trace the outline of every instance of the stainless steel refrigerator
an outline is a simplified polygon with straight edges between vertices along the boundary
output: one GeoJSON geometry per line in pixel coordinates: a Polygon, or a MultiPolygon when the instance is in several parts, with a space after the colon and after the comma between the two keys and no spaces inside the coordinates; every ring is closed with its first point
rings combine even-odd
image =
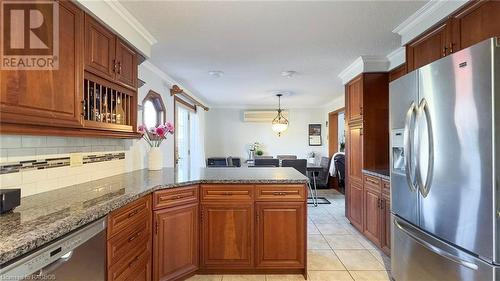
{"type": "Polygon", "coordinates": [[[494,38],[482,42],[425,66],[406,75],[390,84],[391,171],[392,241],[391,246],[392,274],[396,281],[407,281],[500,280],[500,241],[499,236],[500,202],[499,198],[500,112],[500,40],[494,38]]]}

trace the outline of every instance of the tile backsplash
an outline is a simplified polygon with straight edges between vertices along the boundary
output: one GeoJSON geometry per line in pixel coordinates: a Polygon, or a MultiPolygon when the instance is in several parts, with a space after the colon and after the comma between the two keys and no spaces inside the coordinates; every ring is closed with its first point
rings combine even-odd
{"type": "Polygon", "coordinates": [[[21,188],[21,196],[23,197],[60,188],[126,172],[128,168],[126,156],[132,145],[133,141],[129,140],[97,138],[37,136],[3,135],[0,138],[0,166],[2,170],[0,177],[0,188],[21,188]],[[14,165],[30,166],[32,162],[42,165],[52,159],[61,159],[56,161],[63,164],[58,167],[13,169],[8,172],[5,168],[14,165]],[[82,152],[84,156],[84,166],[71,167],[65,162],[69,160],[69,153],[82,152]]]}

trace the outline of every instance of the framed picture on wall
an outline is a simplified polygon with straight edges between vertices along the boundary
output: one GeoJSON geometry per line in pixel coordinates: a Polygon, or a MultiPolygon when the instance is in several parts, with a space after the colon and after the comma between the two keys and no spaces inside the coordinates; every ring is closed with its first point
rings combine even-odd
{"type": "Polygon", "coordinates": [[[321,132],[321,124],[309,124],[309,146],[320,146],[322,145],[321,132]]]}

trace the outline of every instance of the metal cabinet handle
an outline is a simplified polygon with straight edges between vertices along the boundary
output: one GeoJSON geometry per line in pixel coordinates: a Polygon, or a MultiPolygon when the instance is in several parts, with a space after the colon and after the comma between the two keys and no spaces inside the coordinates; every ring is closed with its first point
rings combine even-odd
{"type": "Polygon", "coordinates": [[[418,163],[417,170],[417,179],[420,192],[424,198],[427,197],[428,193],[429,193],[433,176],[434,164],[434,153],[433,132],[430,117],[429,107],[427,102],[425,98],[421,100],[419,105],[418,112],[419,115],[423,113],[425,116],[427,126],[429,147],[428,156],[427,178],[426,179],[424,184],[423,182],[420,167],[418,163]]]}
{"type": "Polygon", "coordinates": [[[420,238],[409,228],[407,224],[394,218],[394,225],[399,229],[418,243],[430,251],[447,259],[460,265],[464,266],[473,270],[478,270],[478,266],[474,263],[466,261],[455,255],[433,245],[426,241],[420,238]]]}
{"type": "Polygon", "coordinates": [[[132,236],[128,239],[128,242],[131,242],[137,238],[141,235],[142,231],[140,231],[138,232],[132,236]]]}
{"type": "Polygon", "coordinates": [[[135,257],[128,265],[128,267],[132,267],[132,265],[138,261],[139,257],[139,255],[135,257]]]}
{"type": "Polygon", "coordinates": [[[412,142],[413,138],[413,134],[414,128],[412,128],[412,122],[416,114],[416,107],[414,102],[412,102],[407,112],[404,130],[404,150],[406,177],[407,182],[411,192],[415,192],[417,189],[415,184],[415,180],[412,176],[412,168],[411,161],[413,153],[412,149],[413,147],[412,142]]]}
{"type": "Polygon", "coordinates": [[[128,214],[128,216],[129,218],[135,215],[139,212],[139,209],[137,209],[133,211],[128,214]]]}

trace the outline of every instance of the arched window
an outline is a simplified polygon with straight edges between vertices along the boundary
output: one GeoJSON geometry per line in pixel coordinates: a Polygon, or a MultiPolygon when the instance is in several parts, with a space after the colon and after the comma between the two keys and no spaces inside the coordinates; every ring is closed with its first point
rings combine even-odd
{"type": "Polygon", "coordinates": [[[161,95],[151,90],[150,90],[144,99],[142,103],[143,115],[142,114],[143,119],[143,123],[148,129],[157,126],[166,122],[166,111],[161,95]]]}

